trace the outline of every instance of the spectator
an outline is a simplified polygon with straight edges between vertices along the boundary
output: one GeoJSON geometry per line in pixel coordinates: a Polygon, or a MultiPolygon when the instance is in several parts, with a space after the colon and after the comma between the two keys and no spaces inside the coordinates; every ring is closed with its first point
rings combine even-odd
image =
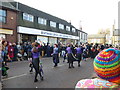
{"type": "Polygon", "coordinates": [[[46,53],[47,53],[47,57],[50,57],[51,55],[51,48],[49,43],[48,42],[46,53]]]}
{"type": "Polygon", "coordinates": [[[8,50],[8,58],[9,56],[8,60],[10,61],[13,61],[14,55],[14,46],[13,48],[12,43],[9,43],[8,50]]]}
{"type": "Polygon", "coordinates": [[[17,43],[13,43],[13,45],[12,45],[14,50],[13,54],[14,53],[13,61],[17,61],[17,57],[18,51],[16,44],[17,43]]]}

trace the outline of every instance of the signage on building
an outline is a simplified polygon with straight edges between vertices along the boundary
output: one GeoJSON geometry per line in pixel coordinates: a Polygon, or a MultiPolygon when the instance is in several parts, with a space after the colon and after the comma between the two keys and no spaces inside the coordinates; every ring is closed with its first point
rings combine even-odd
{"type": "Polygon", "coordinates": [[[56,37],[63,38],[68,38],[75,39],[79,39],[79,37],[71,35],[64,34],[53,32],[45,31],[41,31],[41,35],[46,36],[56,37]]]}
{"type": "Polygon", "coordinates": [[[13,34],[13,30],[5,29],[0,28],[0,34],[13,34]]]}
{"type": "Polygon", "coordinates": [[[48,36],[53,37],[66,38],[74,39],[79,40],[79,37],[77,36],[70,35],[59,33],[47,31],[35,29],[23,27],[19,26],[18,29],[19,34],[20,33],[31,34],[37,35],[48,36]]]}

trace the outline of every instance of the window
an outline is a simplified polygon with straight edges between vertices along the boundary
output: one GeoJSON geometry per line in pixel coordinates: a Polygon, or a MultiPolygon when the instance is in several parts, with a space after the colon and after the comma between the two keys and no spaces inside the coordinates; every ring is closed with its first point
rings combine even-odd
{"type": "Polygon", "coordinates": [[[87,40],[87,34],[85,34],[85,40],[87,40]]]}
{"type": "Polygon", "coordinates": [[[48,24],[47,23],[47,20],[43,18],[38,17],[40,18],[38,18],[38,23],[44,25],[48,24]]]}
{"type": "Polygon", "coordinates": [[[23,13],[23,19],[28,21],[33,22],[34,21],[34,17],[32,15],[25,13],[23,13]]]}
{"type": "Polygon", "coordinates": [[[86,35],[86,41],[88,38],[86,33],[86,35]]]}
{"type": "Polygon", "coordinates": [[[84,40],[86,40],[86,34],[84,34],[84,40]]]}
{"type": "Polygon", "coordinates": [[[76,32],[75,28],[72,28],[72,32],[76,32]]]}
{"type": "Polygon", "coordinates": [[[70,27],[68,26],[66,26],[66,30],[69,31],[70,31],[70,27]]]}
{"type": "Polygon", "coordinates": [[[84,34],[84,40],[86,40],[86,34],[84,34]]]}
{"type": "Polygon", "coordinates": [[[56,28],[56,22],[50,21],[50,26],[56,28]]]}
{"type": "Polygon", "coordinates": [[[59,24],[59,29],[63,29],[62,30],[64,29],[64,25],[63,24],[59,24]]]}
{"type": "Polygon", "coordinates": [[[83,35],[81,31],[81,39],[83,39],[83,35]]]}
{"type": "Polygon", "coordinates": [[[80,40],[81,38],[81,31],[80,33],[80,40]]]}
{"type": "Polygon", "coordinates": [[[84,40],[84,32],[82,35],[82,39],[84,40]]]}
{"type": "Polygon", "coordinates": [[[0,22],[6,23],[6,18],[7,14],[6,16],[6,10],[0,10],[0,22]]]}

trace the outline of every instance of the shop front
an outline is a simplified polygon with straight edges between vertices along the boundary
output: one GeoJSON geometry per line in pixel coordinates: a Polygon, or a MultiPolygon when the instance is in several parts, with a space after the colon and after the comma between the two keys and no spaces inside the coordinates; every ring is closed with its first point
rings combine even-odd
{"type": "MultiPolygon", "coordinates": [[[[35,29],[31,28],[23,27],[19,26],[18,29],[18,33],[21,34],[22,34],[22,39],[21,40],[27,41],[31,40],[32,41],[36,41],[37,40],[38,41],[46,44],[49,43],[52,45],[58,43],[58,42],[62,42],[63,44],[67,44],[69,40],[69,44],[71,41],[71,39],[74,44],[76,40],[79,40],[79,38],[80,37],[76,36],[65,34],[53,32],[42,30],[35,29]]],[[[19,39],[20,41],[20,38],[19,39]]]]}
{"type": "Polygon", "coordinates": [[[36,35],[26,34],[22,34],[22,42],[34,42],[37,38],[37,36],[36,35]]]}
{"type": "Polygon", "coordinates": [[[12,38],[13,34],[13,30],[0,28],[0,38],[1,38],[10,42],[15,42],[14,38],[12,38]]]}

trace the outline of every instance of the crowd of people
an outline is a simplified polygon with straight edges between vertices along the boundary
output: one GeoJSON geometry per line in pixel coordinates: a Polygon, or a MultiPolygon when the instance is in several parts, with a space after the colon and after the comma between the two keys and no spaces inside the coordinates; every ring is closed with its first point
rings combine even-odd
{"type": "MultiPolygon", "coordinates": [[[[42,80],[43,80],[43,76],[42,76],[40,71],[39,68],[40,58],[43,57],[53,57],[54,68],[55,67],[57,67],[59,62],[60,62],[59,59],[61,57],[63,58],[63,62],[67,61],[68,65],[68,68],[74,68],[74,66],[73,62],[76,61],[78,62],[78,67],[80,67],[81,63],[80,64],[81,60],[87,61],[86,60],[89,58],[94,59],[98,53],[104,49],[111,48],[112,48],[112,45],[105,44],[107,45],[93,44],[95,45],[87,43],[83,44],[81,43],[80,45],[76,44],[75,45],[71,44],[70,43],[65,45],[66,44],[57,43],[59,44],[55,44],[52,47],[50,43],[47,43],[47,45],[43,43],[33,42],[27,42],[20,44],[22,43],[11,43],[7,41],[2,41],[2,50],[1,54],[3,63],[2,64],[3,67],[7,67],[6,70],[10,69],[7,66],[7,62],[18,61],[26,60],[30,61],[30,72],[32,72],[34,67],[35,71],[35,77],[34,82],[35,82],[39,81],[37,79],[38,74],[40,75],[41,79],[42,80]]],[[[7,73],[3,71],[3,76],[7,75],[7,73]]]]}
{"type": "MultiPolygon", "coordinates": [[[[84,60],[89,57],[91,58],[95,58],[95,57],[99,52],[100,51],[106,48],[112,47],[112,45],[107,45],[109,44],[104,45],[94,44],[96,45],[85,43],[87,44],[79,44],[81,45],[75,44],[76,45],[68,44],[57,44],[57,45],[59,52],[59,56],[63,56],[64,57],[64,61],[63,62],[65,61],[67,52],[69,53],[67,49],[67,47],[70,47],[72,51],[73,55],[77,55],[78,51],[80,53],[82,53],[83,58],[84,60]],[[81,48],[79,49],[78,49],[76,48],[81,48]],[[77,50],[81,50],[79,51],[77,50]]],[[[29,58],[30,53],[32,49],[32,44],[31,42],[27,42],[20,44],[22,43],[11,43],[7,41],[2,41],[2,55],[5,57],[3,57],[5,61],[11,62],[12,61],[17,61],[19,60],[18,57],[20,54],[23,56],[23,61],[24,59],[28,60],[29,58]]],[[[38,49],[39,47],[40,54],[43,58],[44,56],[48,57],[52,57],[53,50],[54,46],[51,46],[50,42],[49,44],[48,42],[46,46],[46,44],[41,44],[37,43],[38,45],[38,49]]]]}

